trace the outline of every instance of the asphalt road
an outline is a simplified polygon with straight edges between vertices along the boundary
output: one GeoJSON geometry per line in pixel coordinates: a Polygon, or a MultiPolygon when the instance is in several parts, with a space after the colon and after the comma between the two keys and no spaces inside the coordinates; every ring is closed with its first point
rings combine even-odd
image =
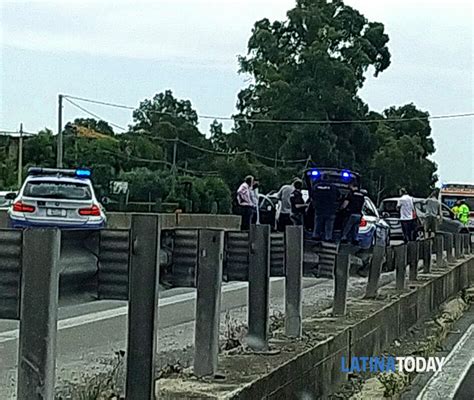
{"type": "MultiPolygon", "coordinates": [[[[120,301],[104,301],[84,302],[88,299],[70,298],[62,301],[63,305],[59,310],[58,335],[57,340],[58,355],[57,362],[58,370],[67,372],[80,369],[96,362],[102,357],[110,357],[114,351],[125,348],[127,331],[127,303],[120,301]]],[[[177,288],[163,291],[161,295],[159,314],[159,331],[167,334],[166,329],[189,323],[193,324],[195,311],[195,289],[177,288]]],[[[18,343],[18,330],[19,322],[13,321],[0,320],[0,391],[2,400],[6,389],[11,393],[16,374],[18,343]]],[[[244,306],[247,302],[247,283],[237,282],[223,285],[222,312],[244,306]]],[[[282,298],[284,291],[283,278],[272,278],[271,288],[273,297],[282,298]]],[[[179,347],[179,336],[173,346],[163,345],[172,350],[179,347]]],[[[305,287],[316,284],[316,280],[306,280],[305,287]]]]}
{"type": "MultiPolygon", "coordinates": [[[[114,351],[126,349],[127,307],[126,302],[108,301],[101,301],[61,307],[59,311],[57,361],[57,375],[60,381],[69,381],[79,374],[91,373],[103,369],[104,361],[113,357],[114,351]]],[[[192,360],[195,305],[195,289],[172,289],[163,292],[160,301],[158,339],[158,367],[175,362],[188,363],[192,360]]],[[[14,399],[15,390],[18,336],[18,321],[0,321],[0,391],[2,400],[14,399]]],[[[223,285],[221,328],[221,332],[226,328],[226,317],[238,324],[245,323],[247,316],[247,299],[248,287],[246,282],[236,282],[223,285]]],[[[308,314],[316,309],[324,309],[331,306],[333,293],[333,279],[304,278],[303,311],[308,314]]],[[[272,278],[271,287],[271,314],[284,312],[284,278],[272,278]]],[[[359,297],[365,292],[366,278],[351,277],[349,283],[349,297],[359,297]]],[[[394,274],[382,274],[382,285],[394,280],[394,274]]]]}

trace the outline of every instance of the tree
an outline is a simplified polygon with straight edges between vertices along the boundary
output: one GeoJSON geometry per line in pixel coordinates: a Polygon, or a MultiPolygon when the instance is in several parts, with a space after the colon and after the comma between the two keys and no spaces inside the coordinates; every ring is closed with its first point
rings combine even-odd
{"type": "Polygon", "coordinates": [[[374,151],[374,138],[367,126],[360,124],[288,124],[265,122],[245,122],[249,119],[280,120],[352,120],[365,119],[370,111],[367,106],[358,96],[358,91],[362,86],[369,67],[378,75],[390,65],[390,55],[387,45],[389,39],[381,23],[368,21],[361,13],[338,0],[330,2],[323,0],[298,0],[295,8],[289,11],[286,20],[271,22],[267,19],[256,22],[248,43],[248,55],[240,58],[240,72],[252,75],[253,83],[238,94],[239,119],[235,122],[243,144],[261,154],[282,159],[303,159],[309,156],[319,165],[346,167],[360,170],[368,167],[371,154],[367,154],[367,149],[374,151]]]}
{"type": "Polygon", "coordinates": [[[413,194],[419,196],[427,196],[434,187],[437,179],[436,173],[437,167],[435,163],[427,158],[435,152],[434,142],[431,137],[431,128],[428,119],[429,114],[418,109],[412,104],[408,104],[401,107],[391,107],[383,112],[383,116],[391,121],[382,123],[377,127],[376,134],[378,138],[379,146],[373,158],[373,174],[376,181],[380,182],[380,188],[384,195],[396,195],[401,187],[405,187],[413,194]],[[410,120],[397,122],[392,120],[399,118],[409,118],[410,120]]]}
{"type": "Polygon", "coordinates": [[[177,100],[169,89],[163,93],[156,94],[151,100],[147,99],[141,102],[138,109],[134,111],[133,116],[135,123],[131,128],[131,133],[139,133],[147,135],[157,141],[164,148],[165,154],[165,158],[169,163],[173,162],[174,151],[176,145],[177,155],[177,163],[179,166],[200,169],[201,165],[206,165],[210,163],[211,158],[209,154],[196,149],[196,147],[211,151],[213,150],[210,141],[198,130],[198,117],[189,100],[177,100]]]}

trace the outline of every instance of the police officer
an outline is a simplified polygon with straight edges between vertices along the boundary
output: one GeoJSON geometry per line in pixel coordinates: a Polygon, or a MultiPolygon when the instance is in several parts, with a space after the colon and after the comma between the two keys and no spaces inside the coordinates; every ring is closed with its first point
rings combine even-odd
{"type": "Polygon", "coordinates": [[[342,233],[341,242],[347,242],[350,240],[354,245],[358,245],[358,240],[359,226],[361,221],[362,215],[362,211],[365,199],[365,195],[359,189],[355,183],[350,183],[350,191],[346,197],[341,207],[342,210],[346,211],[347,215],[347,221],[345,225],[342,233]]]}
{"type": "Polygon", "coordinates": [[[304,221],[304,216],[307,206],[303,198],[302,192],[301,192],[303,185],[302,181],[299,179],[295,179],[293,183],[294,189],[290,197],[291,209],[291,213],[290,217],[293,224],[294,225],[302,226],[304,221]]]}
{"type": "Polygon", "coordinates": [[[315,213],[315,220],[313,236],[316,240],[333,241],[333,232],[337,209],[338,205],[339,191],[335,185],[331,183],[326,175],[322,175],[321,181],[315,183],[313,187],[312,200],[313,206],[315,213]]]}

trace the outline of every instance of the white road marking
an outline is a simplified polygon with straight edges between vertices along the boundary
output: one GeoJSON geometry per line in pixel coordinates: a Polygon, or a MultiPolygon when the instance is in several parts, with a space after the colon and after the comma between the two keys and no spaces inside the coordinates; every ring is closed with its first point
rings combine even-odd
{"type": "MultiPolygon", "coordinates": [[[[83,325],[123,316],[128,314],[128,306],[122,306],[113,309],[105,310],[86,314],[68,318],[62,319],[58,321],[58,330],[62,330],[69,329],[83,325]]],[[[196,292],[182,294],[165,298],[159,300],[159,308],[183,302],[191,301],[196,299],[196,292]]],[[[0,333],[0,343],[3,343],[19,339],[19,329],[15,329],[0,333]]],[[[222,293],[240,290],[248,286],[248,282],[237,282],[222,286],[222,293]]],[[[275,283],[284,279],[285,278],[271,278],[271,284],[275,283]]]]}
{"type": "Polygon", "coordinates": [[[416,400],[430,400],[436,398],[441,398],[448,399],[453,398],[455,394],[474,361],[474,325],[471,325],[454,347],[446,359],[442,369],[435,372],[418,396],[416,400]]]}

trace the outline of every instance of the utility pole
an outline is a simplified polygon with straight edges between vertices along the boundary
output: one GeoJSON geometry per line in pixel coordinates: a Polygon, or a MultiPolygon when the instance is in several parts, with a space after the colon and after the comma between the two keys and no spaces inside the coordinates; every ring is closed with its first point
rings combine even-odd
{"type": "Polygon", "coordinates": [[[22,184],[22,179],[23,159],[23,125],[21,122],[20,127],[20,132],[19,130],[20,135],[19,138],[18,157],[18,189],[20,189],[22,184]]]}
{"type": "Polygon", "coordinates": [[[63,133],[62,135],[63,128],[62,119],[63,99],[63,95],[59,93],[58,98],[58,126],[57,147],[57,168],[62,168],[63,166],[63,133]]]}
{"type": "Polygon", "coordinates": [[[176,179],[176,173],[177,165],[176,167],[177,155],[177,151],[178,137],[176,137],[174,141],[173,150],[172,169],[172,185],[171,192],[174,196],[175,193],[176,179]]]}

